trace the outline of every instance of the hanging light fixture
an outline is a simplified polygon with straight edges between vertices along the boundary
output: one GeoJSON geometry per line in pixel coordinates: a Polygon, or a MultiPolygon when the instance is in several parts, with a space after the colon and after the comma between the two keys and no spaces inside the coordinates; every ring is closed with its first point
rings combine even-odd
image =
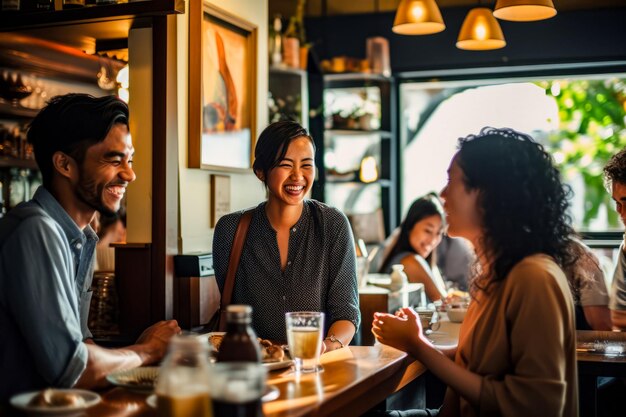
{"type": "Polygon", "coordinates": [[[547,19],[556,15],[557,13],[552,0],[497,0],[493,15],[499,19],[514,21],[533,21],[547,19]]]}
{"type": "Polygon", "coordinates": [[[401,0],[396,13],[392,30],[395,33],[405,35],[421,35],[438,33],[444,30],[445,26],[439,8],[434,0],[401,0]]]}
{"type": "Polygon", "coordinates": [[[471,10],[466,17],[461,28],[456,45],[458,49],[471,50],[490,50],[503,48],[506,44],[503,33],[498,22],[494,17],[490,8],[479,7],[471,10]]]}

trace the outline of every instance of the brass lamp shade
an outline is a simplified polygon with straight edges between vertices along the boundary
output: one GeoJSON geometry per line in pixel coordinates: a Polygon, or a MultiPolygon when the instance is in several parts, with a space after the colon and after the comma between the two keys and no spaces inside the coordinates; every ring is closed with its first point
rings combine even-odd
{"type": "Polygon", "coordinates": [[[443,31],[445,27],[439,8],[434,0],[402,0],[398,7],[395,18],[392,30],[395,33],[405,35],[421,35],[437,33],[443,31]]]}
{"type": "Polygon", "coordinates": [[[503,48],[506,44],[503,33],[498,22],[493,16],[492,11],[488,8],[482,8],[478,7],[471,10],[466,17],[461,28],[456,46],[460,49],[471,50],[487,50],[503,48]]]}
{"type": "Polygon", "coordinates": [[[556,15],[557,13],[552,0],[497,0],[493,15],[499,19],[513,21],[533,21],[547,19],[556,15]]]}

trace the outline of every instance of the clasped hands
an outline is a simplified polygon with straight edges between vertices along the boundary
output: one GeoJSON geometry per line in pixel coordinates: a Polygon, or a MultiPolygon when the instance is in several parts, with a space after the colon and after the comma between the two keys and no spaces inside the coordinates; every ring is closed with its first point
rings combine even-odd
{"type": "Polygon", "coordinates": [[[423,334],[421,322],[417,313],[409,307],[399,309],[395,314],[381,313],[374,313],[374,319],[372,325],[372,332],[377,340],[382,343],[406,352],[410,352],[421,348],[424,344],[432,346],[428,340],[423,334]]]}

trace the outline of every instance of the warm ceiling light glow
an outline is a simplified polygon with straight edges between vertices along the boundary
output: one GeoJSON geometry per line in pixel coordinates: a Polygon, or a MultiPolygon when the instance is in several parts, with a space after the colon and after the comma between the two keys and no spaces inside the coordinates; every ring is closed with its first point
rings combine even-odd
{"type": "Polygon", "coordinates": [[[497,21],[493,16],[491,10],[487,8],[475,8],[470,11],[465,19],[461,28],[456,46],[460,49],[471,50],[487,50],[503,48],[506,44],[503,33],[497,21]]]}
{"type": "Polygon", "coordinates": [[[416,21],[420,21],[422,20],[425,13],[424,7],[422,3],[414,2],[413,2],[411,10],[411,14],[416,21]]]}
{"type": "Polygon", "coordinates": [[[402,0],[399,5],[396,14],[392,30],[395,33],[405,35],[421,35],[437,33],[443,31],[445,27],[440,11],[434,0],[402,0]]]}
{"type": "Polygon", "coordinates": [[[547,19],[556,15],[557,13],[552,0],[497,0],[493,15],[499,19],[513,21],[533,21],[547,19]]]}

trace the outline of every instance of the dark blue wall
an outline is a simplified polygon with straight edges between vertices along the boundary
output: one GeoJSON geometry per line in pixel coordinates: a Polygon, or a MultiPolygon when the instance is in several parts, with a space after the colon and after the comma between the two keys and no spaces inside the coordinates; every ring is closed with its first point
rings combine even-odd
{"type": "Polygon", "coordinates": [[[322,18],[311,18],[306,20],[307,38],[315,43],[314,53],[321,59],[342,55],[365,58],[366,37],[383,36],[389,40],[392,69],[394,73],[436,69],[462,68],[557,63],[588,62],[626,59],[626,8],[570,11],[557,14],[554,18],[543,21],[520,23],[500,21],[507,43],[505,48],[494,51],[464,51],[456,48],[455,43],[463,20],[469,8],[447,8],[441,10],[447,28],[439,34],[420,36],[403,36],[394,34],[391,30],[394,13],[338,16],[322,18]]]}

